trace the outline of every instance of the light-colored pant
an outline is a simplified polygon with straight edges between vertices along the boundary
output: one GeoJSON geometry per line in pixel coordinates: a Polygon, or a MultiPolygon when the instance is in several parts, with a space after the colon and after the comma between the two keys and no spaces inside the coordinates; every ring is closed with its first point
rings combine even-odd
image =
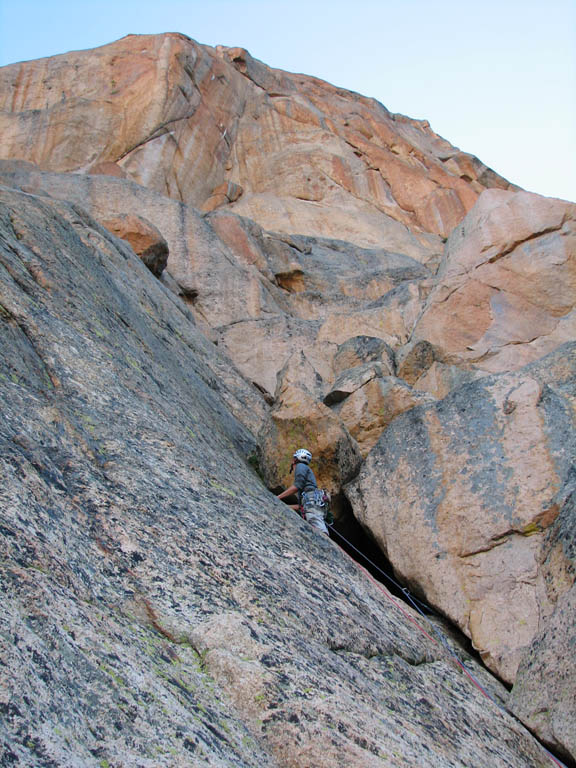
{"type": "Polygon", "coordinates": [[[312,527],[328,536],[328,530],[324,521],[324,509],[311,505],[304,509],[304,516],[306,521],[310,523],[312,527]]]}

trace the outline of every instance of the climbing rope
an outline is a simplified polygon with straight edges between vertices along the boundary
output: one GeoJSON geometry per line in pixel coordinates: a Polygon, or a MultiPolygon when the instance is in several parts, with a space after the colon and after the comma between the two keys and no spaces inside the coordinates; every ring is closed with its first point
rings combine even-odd
{"type": "MultiPolygon", "coordinates": [[[[403,587],[395,580],[381,569],[342,535],[333,525],[328,525],[329,530],[340,538],[349,547],[357,553],[387,580],[398,588],[410,602],[418,613],[428,624],[436,636],[436,639],[425,629],[400,605],[377,579],[363,566],[359,563],[345,550],[341,548],[344,553],[375,585],[402,614],[436,645],[440,645],[452,658],[458,666],[481,693],[503,712],[517,720],[516,716],[502,705],[492,696],[488,692],[468,669],[450,646],[443,634],[428,617],[420,606],[433,613],[427,605],[413,596],[407,588],[403,587]]],[[[541,748],[550,760],[562,768],[568,767],[553,755],[545,746],[538,742],[541,748]]]]}
{"type": "Polygon", "coordinates": [[[329,529],[334,533],[352,549],[364,559],[367,563],[381,574],[387,581],[395,586],[398,590],[402,592],[411,603],[415,605],[417,602],[424,610],[433,615],[437,615],[428,605],[411,594],[407,588],[403,586],[391,576],[380,568],[360,550],[349,541],[338,531],[334,528],[332,524],[328,524],[329,529]]]}

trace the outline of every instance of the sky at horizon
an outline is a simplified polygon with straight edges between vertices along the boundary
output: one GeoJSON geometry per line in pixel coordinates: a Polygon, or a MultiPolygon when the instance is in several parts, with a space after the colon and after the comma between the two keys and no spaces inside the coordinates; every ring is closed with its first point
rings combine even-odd
{"type": "Polygon", "coordinates": [[[433,130],[464,151],[472,153],[510,181],[535,193],[576,201],[576,0],[484,0],[481,4],[451,0],[357,0],[354,4],[345,0],[163,0],[100,0],[87,5],[65,0],[0,0],[0,65],[104,45],[128,34],[182,32],[202,44],[240,46],[271,67],[312,75],[382,102],[389,110],[429,121],[433,130]]]}

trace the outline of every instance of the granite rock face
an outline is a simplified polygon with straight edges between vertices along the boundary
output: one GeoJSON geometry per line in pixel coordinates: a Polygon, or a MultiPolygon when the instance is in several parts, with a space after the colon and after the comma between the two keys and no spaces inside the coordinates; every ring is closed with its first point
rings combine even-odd
{"type": "Polygon", "coordinates": [[[416,391],[399,378],[391,376],[373,378],[354,391],[335,409],[351,434],[358,443],[361,454],[365,456],[370,452],[387,426],[400,414],[418,405],[434,402],[435,398],[427,393],[416,391]]]}
{"type": "MultiPolygon", "coordinates": [[[[330,541],[288,511],[267,490],[247,463],[256,443],[248,427],[232,415],[265,409],[258,393],[200,333],[185,306],[160,284],[129,248],[74,205],[2,189],[1,194],[1,366],[2,556],[0,736],[4,764],[27,766],[285,766],[454,766],[465,756],[467,766],[546,766],[549,759],[519,723],[490,702],[446,659],[445,650],[418,631],[409,607],[401,611],[330,541]]],[[[458,651],[498,700],[505,695],[496,682],[458,651]]]]}
{"type": "Polygon", "coordinates": [[[423,339],[435,347],[437,357],[446,363],[470,366],[489,372],[510,371],[539,358],[576,336],[576,205],[523,192],[515,193],[491,190],[482,194],[476,206],[449,237],[435,287],[430,294],[423,313],[414,331],[414,338],[423,339]]]}
{"type": "Polygon", "coordinates": [[[544,549],[543,568],[546,575],[548,589],[554,592],[557,603],[553,615],[545,621],[522,660],[516,678],[510,701],[511,710],[552,748],[568,761],[573,760],[576,753],[576,698],[574,694],[574,681],[576,677],[576,657],[574,650],[576,643],[576,585],[576,501],[575,478],[571,478],[571,491],[562,510],[548,531],[544,549]]]}
{"type": "MultiPolygon", "coordinates": [[[[489,377],[458,388],[438,403],[416,407],[393,421],[370,454],[349,491],[356,515],[373,532],[399,573],[464,630],[489,667],[508,682],[514,681],[519,663],[535,636],[545,627],[562,596],[573,584],[568,556],[558,543],[553,557],[546,557],[551,525],[559,525],[574,509],[566,500],[572,489],[572,466],[576,440],[574,409],[576,394],[576,345],[569,343],[542,360],[516,372],[489,377]]],[[[567,527],[563,546],[570,541],[567,527]]]]}
{"type": "Polygon", "coordinates": [[[576,613],[576,589],[574,585],[558,602],[555,612],[533,641],[520,666],[510,701],[512,712],[546,743],[552,749],[565,760],[573,762],[573,757],[576,753],[576,709],[574,693],[574,682],[576,671],[574,648],[576,643],[574,617],[576,613]]]}
{"type": "Polygon", "coordinates": [[[460,151],[435,134],[427,123],[391,113],[377,102],[313,78],[270,69],[241,48],[209,48],[177,33],[154,36],[130,36],[100,48],[5,67],[0,70],[2,157],[33,162],[44,170],[105,173],[125,177],[162,194],[207,211],[222,205],[259,223],[264,229],[346,240],[365,247],[387,247],[425,261],[439,253],[439,236],[446,237],[486,187],[509,188],[509,184],[475,158],[460,151]]]}
{"type": "MultiPolygon", "coordinates": [[[[343,419],[337,410],[327,408],[323,402],[345,364],[354,379],[367,359],[379,360],[382,375],[390,375],[395,369],[394,347],[405,344],[420,311],[432,272],[411,257],[381,249],[365,249],[339,241],[266,232],[254,222],[220,210],[202,217],[195,209],[144,188],[128,180],[104,176],[42,172],[28,163],[0,160],[0,179],[29,193],[75,202],[122,237],[126,223],[144,219],[164,236],[169,252],[167,267],[161,279],[185,300],[199,328],[229,356],[241,372],[275,405],[278,429],[262,431],[262,467],[275,486],[285,474],[283,467],[299,441],[306,438],[325,468],[321,474],[333,492],[339,492],[356,461],[340,460],[342,446],[347,457],[366,452],[393,416],[424,398],[404,384],[396,405],[382,406],[379,392],[364,388],[369,404],[358,408],[365,413],[343,419]],[[290,371],[292,395],[280,397],[287,366],[290,371]],[[311,390],[302,399],[295,394],[304,390],[311,390]],[[301,427],[311,420],[315,426],[301,427]]],[[[263,425],[253,425],[256,434],[263,425]]],[[[139,250],[134,236],[131,244],[139,250]]]]}

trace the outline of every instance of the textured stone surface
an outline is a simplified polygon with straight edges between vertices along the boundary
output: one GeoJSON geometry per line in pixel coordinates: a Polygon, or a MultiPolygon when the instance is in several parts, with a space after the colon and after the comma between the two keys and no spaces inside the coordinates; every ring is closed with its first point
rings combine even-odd
{"type": "Polygon", "coordinates": [[[271,420],[264,427],[259,437],[261,463],[264,479],[268,487],[273,488],[292,486],[290,468],[293,452],[299,447],[306,447],[314,455],[314,472],[320,485],[333,493],[339,492],[343,484],[357,472],[361,460],[358,448],[340,418],[322,402],[322,379],[305,355],[301,352],[293,355],[279,374],[274,406],[271,411],[271,420]]]}
{"type": "Polygon", "coordinates": [[[358,443],[361,454],[365,457],[373,447],[386,427],[400,414],[418,405],[434,402],[434,397],[427,393],[423,393],[413,389],[402,380],[391,376],[373,378],[353,392],[336,410],[351,435],[358,443]]]}
{"type": "Polygon", "coordinates": [[[168,245],[158,229],[145,219],[135,215],[123,214],[101,222],[103,226],[115,235],[128,242],[152,273],[159,277],[166,266],[168,255],[168,245]]]}
{"type": "Polygon", "coordinates": [[[218,208],[229,204],[239,199],[243,192],[243,188],[239,185],[231,182],[225,182],[214,189],[212,195],[205,201],[201,207],[203,211],[209,212],[218,208]]]}
{"type": "Polygon", "coordinates": [[[476,369],[468,369],[457,366],[434,361],[428,369],[420,375],[414,384],[414,390],[419,391],[426,392],[438,399],[442,399],[452,390],[466,383],[476,380],[486,374],[476,369]]]}
{"type": "MultiPolygon", "coordinates": [[[[122,179],[40,172],[32,167],[11,163],[0,164],[0,173],[6,181],[30,192],[74,200],[99,218],[108,222],[115,210],[133,218],[139,212],[161,231],[169,246],[168,275],[163,279],[176,278],[175,290],[183,295],[201,328],[226,352],[245,376],[259,387],[270,403],[275,399],[280,372],[304,352],[321,385],[313,395],[315,401],[293,397],[288,419],[303,423],[313,411],[315,425],[319,430],[326,421],[333,426],[319,442],[326,446],[336,433],[349,445],[346,426],[335,413],[326,412],[321,403],[342,365],[375,356],[381,360],[386,375],[394,371],[394,353],[384,338],[393,344],[406,341],[422,305],[422,291],[419,286],[431,279],[429,270],[409,257],[379,249],[368,251],[340,241],[265,233],[257,224],[228,213],[218,212],[202,219],[195,210],[122,179]],[[364,342],[354,337],[366,331],[380,335],[364,342]],[[299,415],[295,409],[299,402],[303,403],[299,415]]],[[[394,415],[419,399],[401,396],[402,407],[388,407],[368,423],[354,432],[365,452],[394,415]]],[[[289,456],[297,446],[292,442],[301,432],[290,429],[275,431],[273,452],[289,456]]],[[[330,485],[335,491],[341,477],[336,450],[330,449],[330,485]]]]}
{"type": "Polygon", "coordinates": [[[333,360],[333,367],[336,374],[348,369],[373,361],[381,363],[385,372],[391,376],[395,371],[395,360],[393,350],[382,340],[376,337],[364,336],[357,336],[348,340],[339,346],[333,360]]]}
{"type": "Polygon", "coordinates": [[[0,130],[2,134],[2,157],[32,161],[45,170],[126,174],[132,181],[206,211],[223,204],[269,230],[341,238],[366,247],[379,246],[406,253],[422,261],[435,260],[441,250],[439,236],[447,236],[487,186],[506,188],[510,185],[472,156],[462,153],[434,133],[427,123],[392,114],[378,102],[310,77],[271,70],[242,49],[212,48],[198,44],[181,34],[131,36],[99,48],[0,68],[0,130]]]}
{"type": "MultiPolygon", "coordinates": [[[[252,435],[228,410],[227,401],[250,423],[258,395],[199,333],[187,309],[160,284],[129,249],[75,206],[3,190],[1,209],[1,462],[2,557],[0,731],[4,763],[36,768],[47,766],[290,766],[454,766],[466,755],[466,766],[547,766],[542,750],[519,724],[485,698],[412,623],[410,608],[401,612],[325,537],[318,536],[267,491],[245,461],[255,445],[252,435]]],[[[480,670],[484,682],[500,700],[504,692],[480,670]]]]}
{"type": "Polygon", "coordinates": [[[394,420],[368,457],[357,481],[348,488],[356,514],[380,542],[397,572],[425,594],[428,600],[455,621],[470,637],[488,666],[508,681],[514,680],[521,657],[553,611],[558,598],[568,587],[565,555],[543,567],[547,529],[569,508],[562,503],[567,494],[576,438],[574,411],[576,345],[566,345],[551,356],[516,373],[489,377],[461,387],[436,404],[418,407],[394,420]]]}
{"type": "MultiPolygon", "coordinates": [[[[203,218],[195,209],[120,178],[41,172],[28,164],[0,161],[0,178],[28,192],[74,201],[103,222],[121,215],[145,217],[161,234],[169,245],[168,272],[177,284],[201,328],[220,344],[244,374],[271,396],[275,393],[277,376],[292,354],[304,350],[328,386],[333,379],[332,359],[340,342],[367,330],[394,344],[406,340],[421,309],[423,293],[419,285],[431,279],[429,270],[408,256],[380,249],[363,249],[345,242],[265,232],[257,224],[221,210],[203,218]]],[[[394,364],[390,347],[386,355],[388,368],[394,364]]]]}
{"type": "Polygon", "coordinates": [[[270,311],[276,306],[256,268],[234,256],[213,230],[208,219],[202,217],[197,210],[124,179],[76,174],[41,173],[36,169],[9,163],[0,168],[0,173],[5,182],[33,194],[42,194],[62,200],[69,200],[79,205],[101,222],[123,215],[143,217],[155,227],[165,239],[169,247],[168,270],[177,282],[198,322],[206,327],[216,327],[259,315],[263,306],[270,311]]]}
{"type": "Polygon", "coordinates": [[[500,190],[484,192],[474,208],[449,238],[435,288],[431,292],[424,312],[414,332],[414,337],[432,343],[443,362],[473,365],[485,371],[496,372],[515,369],[548,353],[564,342],[574,339],[576,332],[576,205],[523,192],[512,193],[500,190]]]}
{"type": "Polygon", "coordinates": [[[327,541],[303,562],[309,532],[270,497],[244,462],[260,470],[269,486],[288,485],[288,457],[302,442],[312,447],[318,477],[336,494],[368,456],[354,500],[355,511],[376,533],[397,569],[467,631],[492,668],[511,681],[520,662],[513,698],[515,710],[555,749],[573,753],[573,695],[558,663],[574,630],[567,468],[573,445],[573,352],[554,355],[530,370],[521,367],[574,338],[574,205],[509,190],[507,182],[433,133],[427,123],[392,114],[377,102],[309,77],[272,70],[241,49],[208,48],[177,34],[125,38],[107,47],[3,68],[0,80],[0,180],[45,200],[10,202],[17,241],[7,223],[6,286],[1,293],[4,403],[15,428],[6,438],[11,465],[1,507],[9,516],[3,544],[18,544],[7,582],[23,599],[2,605],[9,625],[23,628],[10,671],[24,669],[49,649],[53,686],[43,669],[15,709],[3,698],[3,711],[29,765],[68,764],[116,764],[115,743],[127,765],[354,765],[453,765],[470,753],[470,765],[533,764],[514,736],[496,759],[491,747],[505,731],[482,711],[472,734],[461,735],[462,714],[448,709],[436,668],[424,667],[450,728],[423,711],[419,654],[409,656],[405,684],[415,696],[384,716],[391,694],[371,649],[378,625],[386,626],[384,655],[401,651],[368,585],[353,580],[327,541]],[[160,286],[122,245],[86,215],[101,221],[145,220],[170,250],[160,286]],[[114,710],[116,699],[92,693],[123,685],[141,698],[119,703],[131,726],[109,720],[89,735],[85,725],[114,710]],[[351,640],[326,679],[317,677],[332,632],[351,640]],[[301,653],[287,641],[286,615],[301,635],[320,620],[319,643],[301,653]],[[154,631],[163,638],[157,680],[141,659],[154,631]],[[61,620],[37,632],[26,610],[61,620]],[[49,689],[60,691],[53,723],[46,705],[49,689]],[[286,531],[302,534],[295,554],[285,548],[286,531]],[[21,723],[42,722],[39,745],[34,740],[21,723]],[[405,719],[414,724],[414,742],[396,729],[405,719]],[[220,589],[199,588],[206,567],[220,589]],[[207,689],[191,705],[190,679],[207,689]],[[350,590],[368,604],[339,605],[350,590]],[[272,544],[271,519],[288,526],[272,544]],[[77,727],[83,734],[75,759],[70,757],[77,727]],[[139,650],[124,638],[142,632],[139,650]],[[301,585],[326,581],[319,594],[301,585]],[[480,379],[512,368],[518,374],[480,379]],[[318,619],[319,606],[339,602],[318,619]],[[79,541],[77,560],[65,559],[79,541]],[[285,601],[261,613],[280,594],[285,601]],[[192,470],[207,482],[190,482],[192,470]]]}
{"type": "Polygon", "coordinates": [[[435,360],[434,348],[430,343],[425,340],[412,342],[398,350],[396,355],[397,375],[410,385],[414,385],[429,369],[433,364],[435,360]]]}
{"type": "Polygon", "coordinates": [[[576,756],[576,700],[574,688],[576,677],[576,587],[574,583],[576,576],[576,477],[571,477],[572,490],[560,514],[548,531],[542,567],[547,574],[547,586],[557,599],[557,606],[553,615],[542,626],[521,662],[512,692],[510,703],[511,710],[553,749],[569,760],[576,756]]]}
{"type": "Polygon", "coordinates": [[[574,684],[576,677],[576,657],[574,651],[576,644],[575,618],[576,614],[576,586],[561,597],[554,613],[535,638],[521,663],[512,694],[510,705],[513,713],[553,750],[566,760],[573,760],[576,753],[576,710],[574,684]]]}
{"type": "Polygon", "coordinates": [[[369,382],[376,378],[381,378],[383,374],[383,369],[381,363],[373,362],[351,368],[341,371],[324,399],[325,405],[333,405],[342,401],[369,382]]]}

